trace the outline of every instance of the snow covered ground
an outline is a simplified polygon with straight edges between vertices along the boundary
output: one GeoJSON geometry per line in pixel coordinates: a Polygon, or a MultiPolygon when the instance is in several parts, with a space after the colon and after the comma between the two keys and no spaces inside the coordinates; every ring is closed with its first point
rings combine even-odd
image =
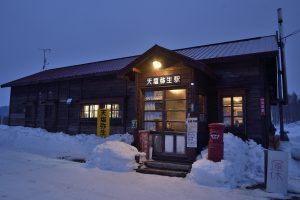
{"type": "MultiPolygon", "coordinates": [[[[130,143],[132,139],[130,135],[118,135],[112,136],[106,139],[102,139],[92,135],[85,135],[71,136],[61,133],[49,133],[43,130],[20,127],[14,127],[0,126],[0,199],[29,199],[33,200],[64,199],[133,199],[150,199],[163,200],[170,199],[174,200],[181,199],[259,199],[280,198],[279,195],[266,193],[259,189],[253,190],[249,190],[242,188],[228,188],[203,186],[189,177],[185,179],[139,174],[132,171],[126,172],[120,172],[104,170],[100,167],[92,167],[94,166],[102,166],[94,156],[108,152],[117,160],[124,159],[124,163],[116,163],[120,165],[131,160],[133,156],[137,151],[129,145],[122,145],[117,141],[122,141],[130,143]],[[91,167],[87,164],[58,159],[57,157],[67,156],[86,159],[90,162],[91,167]],[[123,151],[130,151],[132,154],[128,157],[120,157],[123,151]]],[[[294,178],[292,185],[300,184],[299,176],[294,178]]],[[[300,125],[295,130],[298,135],[300,131],[300,125]]]]}

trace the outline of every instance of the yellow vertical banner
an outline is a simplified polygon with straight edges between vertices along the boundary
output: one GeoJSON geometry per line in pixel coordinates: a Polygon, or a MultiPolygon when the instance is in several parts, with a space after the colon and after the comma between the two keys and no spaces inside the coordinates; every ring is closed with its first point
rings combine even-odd
{"type": "Polygon", "coordinates": [[[97,122],[97,136],[101,136],[104,137],[109,136],[110,128],[110,114],[109,109],[98,109],[97,122]]]}

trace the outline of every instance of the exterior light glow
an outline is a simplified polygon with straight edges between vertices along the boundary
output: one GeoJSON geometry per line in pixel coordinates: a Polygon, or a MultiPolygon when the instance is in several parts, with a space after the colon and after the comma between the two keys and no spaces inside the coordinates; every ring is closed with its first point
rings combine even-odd
{"type": "Polygon", "coordinates": [[[154,60],[156,61],[152,61],[154,62],[152,63],[154,68],[157,69],[161,68],[162,66],[161,62],[154,60]]]}
{"type": "Polygon", "coordinates": [[[183,93],[184,91],[184,89],[172,89],[174,90],[169,90],[170,92],[171,93],[175,95],[178,95],[183,93]]]}

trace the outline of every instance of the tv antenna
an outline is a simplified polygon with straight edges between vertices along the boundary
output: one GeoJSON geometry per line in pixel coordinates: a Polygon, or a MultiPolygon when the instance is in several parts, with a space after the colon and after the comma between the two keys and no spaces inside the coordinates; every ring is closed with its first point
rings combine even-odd
{"type": "Polygon", "coordinates": [[[47,59],[47,53],[49,53],[53,50],[49,48],[47,49],[41,49],[39,50],[43,51],[43,66],[42,70],[45,70],[47,66],[48,64],[49,66],[49,63],[47,59]]]}

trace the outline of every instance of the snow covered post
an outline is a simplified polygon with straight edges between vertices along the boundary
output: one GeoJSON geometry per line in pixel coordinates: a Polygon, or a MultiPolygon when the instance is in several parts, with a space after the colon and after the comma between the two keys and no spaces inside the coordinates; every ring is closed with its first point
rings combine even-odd
{"type": "Polygon", "coordinates": [[[223,159],[224,149],[223,137],[224,127],[225,127],[223,123],[212,123],[208,125],[209,129],[210,139],[209,138],[208,153],[208,160],[213,160],[211,161],[217,162],[221,161],[223,159]]]}

